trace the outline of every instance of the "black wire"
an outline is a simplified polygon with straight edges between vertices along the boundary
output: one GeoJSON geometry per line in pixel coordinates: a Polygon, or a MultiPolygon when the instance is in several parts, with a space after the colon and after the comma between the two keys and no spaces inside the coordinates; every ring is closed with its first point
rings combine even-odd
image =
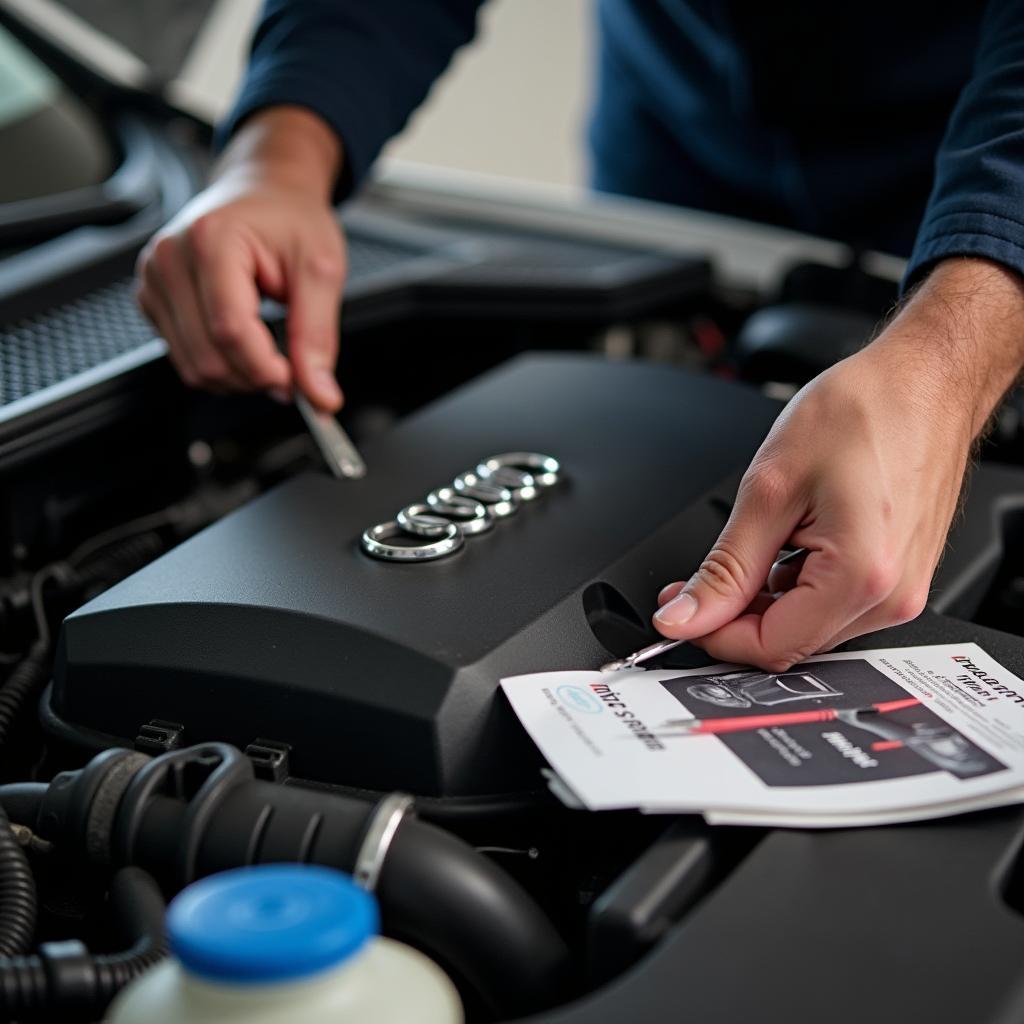
{"type": "Polygon", "coordinates": [[[179,505],[173,505],[165,509],[139,517],[102,532],[80,544],[65,560],[69,564],[76,567],[99,551],[120,541],[140,534],[158,530],[179,523],[186,517],[184,509],[179,505]]]}
{"type": "Polygon", "coordinates": [[[124,952],[109,954],[90,954],[81,943],[53,943],[41,946],[39,954],[0,957],[0,1021],[28,1015],[35,1019],[62,1020],[87,1014],[90,1020],[102,1014],[119,991],[166,955],[163,926],[164,906],[161,892],[150,875],[134,866],[118,870],[111,887],[111,905],[130,945],[124,952]]]}
{"type": "Polygon", "coordinates": [[[40,570],[33,576],[30,586],[30,594],[36,630],[37,644],[42,645],[48,650],[52,643],[51,631],[45,605],[44,592],[45,584],[50,580],[58,578],[60,574],[59,567],[61,563],[53,563],[40,570]]]}
{"type": "MultiPolygon", "coordinates": [[[[47,582],[64,578],[75,578],[74,571],[90,558],[119,542],[136,538],[141,534],[152,533],[180,522],[185,518],[185,513],[181,506],[175,505],[161,511],[136,518],[94,536],[76,547],[67,558],[44,566],[33,575],[30,585],[30,594],[36,630],[37,640],[49,647],[52,642],[52,633],[46,611],[44,592],[47,582]]],[[[0,654],[0,663],[12,663],[22,656],[0,654]]]]}

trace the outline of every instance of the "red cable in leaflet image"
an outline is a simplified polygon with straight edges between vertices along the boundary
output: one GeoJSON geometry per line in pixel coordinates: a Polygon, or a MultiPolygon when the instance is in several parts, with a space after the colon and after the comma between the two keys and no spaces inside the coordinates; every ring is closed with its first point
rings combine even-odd
{"type": "Polygon", "coordinates": [[[764,728],[829,722],[839,719],[845,720],[844,715],[875,712],[879,715],[922,704],[916,697],[903,700],[883,702],[849,712],[833,709],[780,713],[717,719],[681,721],[677,723],[681,734],[690,735],[709,734],[720,735],[726,733],[754,730],[764,728]]]}
{"type": "Polygon", "coordinates": [[[863,659],[811,662],[789,672],[775,674],[751,670],[667,679],[660,684],[694,717],[665,722],[659,737],[670,740],[715,735],[769,786],[840,784],[903,777],[943,770],[963,780],[989,774],[1006,767],[863,659]]]}

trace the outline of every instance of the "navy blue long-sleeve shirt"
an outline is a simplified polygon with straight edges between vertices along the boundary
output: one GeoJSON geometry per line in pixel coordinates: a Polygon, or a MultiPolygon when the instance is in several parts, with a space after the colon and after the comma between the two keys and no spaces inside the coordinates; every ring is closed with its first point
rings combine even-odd
{"type": "MultiPolygon", "coordinates": [[[[845,5],[799,0],[775,5],[761,0],[598,0],[601,56],[589,139],[595,187],[765,221],[910,257],[909,280],[944,258],[959,255],[989,257],[1024,275],[1024,0],[937,0],[929,5],[870,0],[845,5]]],[[[323,117],[343,139],[346,161],[345,189],[356,187],[385,141],[400,130],[458,47],[473,37],[480,0],[266,0],[243,89],[223,130],[225,135],[256,109],[280,103],[303,105],[323,117]]],[[[523,50],[523,81],[529,82],[532,53],[523,50]]]]}

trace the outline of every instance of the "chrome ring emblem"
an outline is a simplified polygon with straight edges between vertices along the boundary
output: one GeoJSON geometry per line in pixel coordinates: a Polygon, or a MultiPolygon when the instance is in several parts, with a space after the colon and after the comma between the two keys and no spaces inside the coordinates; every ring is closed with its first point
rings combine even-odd
{"type": "Polygon", "coordinates": [[[499,485],[480,476],[474,471],[466,471],[455,478],[453,484],[456,492],[466,497],[483,503],[493,517],[503,518],[513,514],[518,510],[520,501],[509,488],[499,485]]]}
{"type": "Polygon", "coordinates": [[[416,543],[406,545],[389,543],[392,539],[400,537],[409,537],[396,520],[376,525],[363,533],[362,544],[363,550],[374,557],[390,561],[402,561],[411,562],[437,559],[453,553],[460,549],[464,542],[464,534],[454,523],[450,523],[444,535],[435,539],[420,536],[416,543]]]}
{"type": "Polygon", "coordinates": [[[406,507],[397,514],[396,521],[405,532],[413,535],[431,538],[439,538],[447,535],[452,524],[449,520],[433,512],[431,506],[421,503],[417,503],[406,507]]]}
{"type": "Polygon", "coordinates": [[[494,519],[485,504],[455,491],[453,487],[442,487],[427,495],[427,505],[438,515],[448,517],[458,525],[465,535],[474,535],[493,529],[494,519]]]}
{"type": "Polygon", "coordinates": [[[519,495],[524,500],[531,500],[543,489],[557,483],[560,475],[560,466],[558,461],[554,458],[536,453],[514,452],[491,457],[481,462],[477,468],[477,473],[490,478],[515,490],[518,486],[525,492],[519,495]],[[523,482],[517,484],[517,479],[523,482]]]}
{"type": "Polygon", "coordinates": [[[522,504],[531,502],[561,479],[561,465],[554,457],[530,452],[511,452],[485,458],[473,469],[459,474],[449,486],[440,487],[429,493],[425,501],[411,504],[402,509],[393,520],[369,528],[362,534],[361,547],[368,555],[387,561],[418,562],[434,560],[454,553],[462,547],[466,536],[473,536],[490,531],[498,520],[515,514],[522,504]]]}

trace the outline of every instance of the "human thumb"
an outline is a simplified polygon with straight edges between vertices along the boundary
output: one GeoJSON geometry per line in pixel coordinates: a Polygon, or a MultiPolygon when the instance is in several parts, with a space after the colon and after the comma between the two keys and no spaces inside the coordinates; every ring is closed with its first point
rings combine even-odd
{"type": "Polygon", "coordinates": [[[761,591],[781,547],[787,541],[794,526],[788,506],[777,494],[766,504],[758,484],[745,480],[730,519],[717,541],[694,575],[686,583],[669,585],[662,592],[663,603],[653,617],[653,625],[663,635],[672,639],[687,640],[704,636],[722,627],[742,614],[761,591]]]}

